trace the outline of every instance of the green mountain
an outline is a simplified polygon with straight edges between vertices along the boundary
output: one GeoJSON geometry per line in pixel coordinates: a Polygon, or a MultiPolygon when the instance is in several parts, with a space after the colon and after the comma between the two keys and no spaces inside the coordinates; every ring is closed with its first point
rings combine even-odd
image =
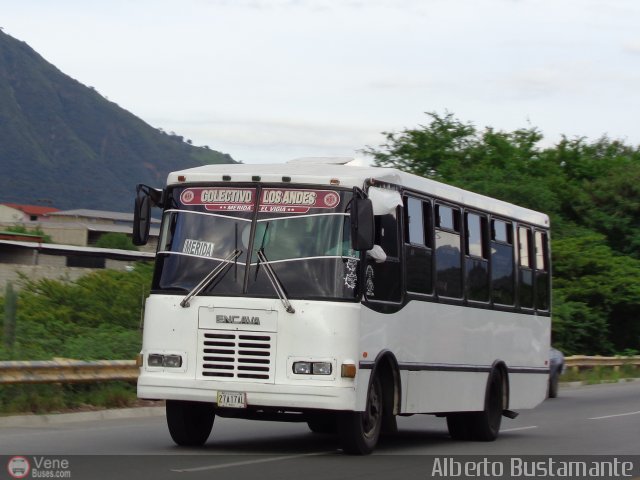
{"type": "Polygon", "coordinates": [[[236,163],[229,155],[205,148],[192,146],[180,136],[167,134],[149,125],[90,88],[67,76],[45,60],[26,44],[0,31],[0,202],[7,202],[53,206],[61,209],[86,208],[127,212],[132,209],[135,186],[139,182],[161,187],[170,171],[212,163],[236,163]]]}

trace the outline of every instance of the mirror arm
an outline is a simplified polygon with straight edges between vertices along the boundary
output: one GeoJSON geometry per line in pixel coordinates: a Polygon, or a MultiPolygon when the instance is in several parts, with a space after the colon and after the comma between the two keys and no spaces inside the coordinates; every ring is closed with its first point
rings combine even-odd
{"type": "Polygon", "coordinates": [[[136,193],[138,194],[141,192],[148,196],[154,206],[161,208],[163,208],[163,197],[164,191],[161,189],[157,189],[149,186],[145,184],[138,184],[136,187],[136,193]]]}

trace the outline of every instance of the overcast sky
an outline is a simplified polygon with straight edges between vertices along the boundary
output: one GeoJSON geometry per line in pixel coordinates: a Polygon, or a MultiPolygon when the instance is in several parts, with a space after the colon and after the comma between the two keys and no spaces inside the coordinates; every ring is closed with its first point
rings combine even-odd
{"type": "Polygon", "coordinates": [[[382,131],[397,131],[427,122],[426,111],[453,112],[460,120],[507,130],[536,125],[551,145],[563,135],[597,138],[604,134],[640,145],[640,0],[121,0],[0,0],[0,28],[28,44],[59,69],[151,124],[193,140],[194,145],[208,145],[247,163],[281,162],[300,156],[355,156],[358,149],[383,142],[382,131]]]}

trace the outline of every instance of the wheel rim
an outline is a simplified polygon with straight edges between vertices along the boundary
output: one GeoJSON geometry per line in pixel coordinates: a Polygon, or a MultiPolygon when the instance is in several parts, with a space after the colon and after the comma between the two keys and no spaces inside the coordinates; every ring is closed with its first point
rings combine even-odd
{"type": "Polygon", "coordinates": [[[369,395],[367,404],[367,408],[362,417],[363,431],[365,437],[370,438],[375,437],[377,429],[380,424],[382,416],[382,401],[380,384],[376,378],[373,383],[369,395]]]}

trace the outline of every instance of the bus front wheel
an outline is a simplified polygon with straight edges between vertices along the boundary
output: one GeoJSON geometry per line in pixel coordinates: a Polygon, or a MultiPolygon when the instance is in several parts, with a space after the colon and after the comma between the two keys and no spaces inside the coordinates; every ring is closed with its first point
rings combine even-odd
{"type": "Polygon", "coordinates": [[[367,398],[366,410],[363,412],[344,412],[340,417],[338,423],[338,428],[344,452],[349,454],[362,455],[370,454],[374,449],[378,441],[381,431],[383,416],[383,394],[380,378],[377,374],[370,383],[367,398]]]}
{"type": "Polygon", "coordinates": [[[166,414],[167,422],[170,434],[173,440],[177,445],[184,446],[201,446],[206,442],[211,432],[215,417],[214,403],[194,402],[188,401],[166,400],[166,414]]]}
{"type": "Polygon", "coordinates": [[[335,415],[332,413],[321,413],[317,414],[311,414],[307,419],[307,423],[310,430],[315,433],[322,434],[335,434],[337,431],[337,424],[335,415]]]}

